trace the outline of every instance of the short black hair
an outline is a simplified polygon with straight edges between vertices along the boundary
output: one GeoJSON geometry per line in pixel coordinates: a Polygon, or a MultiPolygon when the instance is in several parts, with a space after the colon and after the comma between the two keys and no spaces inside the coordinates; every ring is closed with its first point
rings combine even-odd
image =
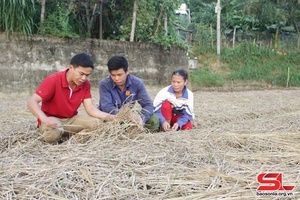
{"type": "Polygon", "coordinates": [[[184,81],[188,80],[188,72],[184,69],[175,69],[177,70],[173,71],[172,76],[175,75],[179,75],[183,77],[184,81]]]}
{"type": "Polygon", "coordinates": [[[108,62],[107,65],[109,72],[113,71],[111,70],[115,70],[122,69],[123,68],[125,72],[128,70],[128,62],[125,57],[118,55],[111,57],[108,62]]]}
{"type": "Polygon", "coordinates": [[[94,69],[94,65],[93,60],[90,55],[85,52],[80,52],[82,53],[79,53],[72,57],[72,60],[71,58],[70,64],[74,66],[75,68],[80,66],[85,68],[92,67],[90,68],[94,69]]]}

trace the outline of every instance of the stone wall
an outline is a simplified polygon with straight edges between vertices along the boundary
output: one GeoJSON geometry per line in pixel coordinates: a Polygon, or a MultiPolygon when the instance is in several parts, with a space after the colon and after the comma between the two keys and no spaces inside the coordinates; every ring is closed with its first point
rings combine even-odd
{"type": "Polygon", "coordinates": [[[72,39],[48,37],[36,35],[27,38],[21,37],[11,37],[8,39],[5,34],[0,33],[0,47],[1,51],[0,58],[0,91],[19,90],[23,90],[26,88],[36,88],[45,77],[53,72],[63,70],[67,68],[73,55],[80,52],[85,51],[89,53],[93,58],[95,63],[95,69],[90,77],[90,80],[93,86],[97,87],[99,80],[108,75],[107,62],[110,57],[117,54],[125,56],[128,60],[131,73],[139,77],[147,84],[152,85],[165,86],[170,83],[170,75],[173,70],[177,68],[184,68],[188,70],[188,61],[185,50],[178,47],[174,47],[168,52],[164,52],[163,47],[157,44],[145,43],[137,43],[127,42],[90,39],[72,39]]]}

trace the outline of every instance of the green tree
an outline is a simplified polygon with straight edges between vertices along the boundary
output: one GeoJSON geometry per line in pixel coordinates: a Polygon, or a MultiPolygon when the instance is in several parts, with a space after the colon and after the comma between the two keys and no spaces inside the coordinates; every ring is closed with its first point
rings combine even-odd
{"type": "MultiPolygon", "coordinates": [[[[179,7],[181,1],[177,0],[138,0],[136,7],[136,19],[134,39],[132,39],[136,42],[153,42],[164,45],[167,49],[168,48],[173,45],[184,45],[178,36],[175,25],[174,24],[176,20],[175,14],[175,10],[179,7]]],[[[107,38],[110,39],[124,40],[129,41],[132,29],[132,21],[133,15],[134,1],[126,0],[126,1],[117,0],[110,2],[110,6],[107,7],[109,15],[108,14],[106,20],[110,22],[106,30],[110,30],[110,34],[107,34],[107,38]]]]}
{"type": "MultiPolygon", "coordinates": [[[[300,46],[300,0],[290,0],[288,4],[287,5],[289,16],[289,21],[290,21],[293,28],[292,30],[295,30],[297,34],[298,38],[297,47],[299,50],[300,46]]],[[[286,27],[289,30],[292,28],[286,27]]]]}
{"type": "MultiPolygon", "coordinates": [[[[247,1],[239,0],[221,0],[221,27],[223,38],[230,37],[226,39],[230,40],[235,29],[237,29],[236,36],[240,41],[249,38],[256,39],[256,41],[273,39],[276,47],[280,38],[280,34],[282,31],[291,33],[296,31],[299,23],[299,0],[251,0],[247,1]]],[[[200,1],[196,0],[189,0],[189,7],[191,8],[192,22],[193,26],[197,32],[202,32],[210,29],[206,28],[211,24],[211,26],[215,31],[216,27],[216,16],[214,10],[216,1],[204,0],[200,1]],[[196,30],[196,27],[200,27],[205,29],[196,30]]]]}
{"type": "Polygon", "coordinates": [[[26,36],[32,33],[34,28],[34,23],[33,18],[35,10],[35,4],[34,0],[17,0],[11,1],[7,0],[3,0],[1,1],[0,2],[0,31],[2,31],[6,32],[8,36],[12,33],[21,33],[26,36]]]}
{"type": "Polygon", "coordinates": [[[50,6],[47,7],[48,11],[45,12],[48,13],[48,14],[42,24],[41,24],[39,33],[47,35],[50,35],[60,37],[65,37],[74,38],[79,37],[74,28],[74,23],[69,22],[71,21],[73,14],[74,16],[74,5],[73,3],[67,4],[60,2],[55,5],[53,10],[50,10],[50,6]]]}

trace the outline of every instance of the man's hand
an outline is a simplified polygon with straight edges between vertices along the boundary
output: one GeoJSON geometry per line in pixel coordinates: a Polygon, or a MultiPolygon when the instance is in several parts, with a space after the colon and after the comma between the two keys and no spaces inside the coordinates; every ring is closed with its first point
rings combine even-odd
{"type": "Polygon", "coordinates": [[[105,120],[112,121],[116,121],[117,120],[117,116],[116,115],[108,114],[105,118],[105,120]]]}
{"type": "Polygon", "coordinates": [[[44,117],[46,118],[42,119],[42,123],[44,123],[47,127],[54,128],[60,128],[62,125],[61,121],[58,119],[54,117],[44,117]]]}
{"type": "Polygon", "coordinates": [[[137,124],[137,125],[142,127],[144,124],[142,119],[140,115],[136,113],[131,113],[129,117],[130,117],[131,120],[137,124]]]}

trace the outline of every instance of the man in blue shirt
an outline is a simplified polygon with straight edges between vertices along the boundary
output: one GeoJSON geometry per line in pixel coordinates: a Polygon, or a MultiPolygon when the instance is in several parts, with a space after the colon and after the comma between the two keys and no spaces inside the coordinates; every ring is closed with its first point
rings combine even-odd
{"type": "Polygon", "coordinates": [[[153,112],[154,108],[153,106],[153,102],[150,97],[145,88],[143,81],[139,78],[129,73],[128,63],[126,59],[122,56],[117,55],[110,58],[107,65],[110,75],[100,81],[99,86],[99,93],[100,97],[99,104],[99,110],[104,112],[113,114],[117,114],[120,108],[124,105],[128,103],[133,103],[138,102],[142,108],[140,117],[139,115],[137,120],[144,123],[146,128],[151,129],[157,129],[159,126],[159,121],[157,116],[153,112]]]}

